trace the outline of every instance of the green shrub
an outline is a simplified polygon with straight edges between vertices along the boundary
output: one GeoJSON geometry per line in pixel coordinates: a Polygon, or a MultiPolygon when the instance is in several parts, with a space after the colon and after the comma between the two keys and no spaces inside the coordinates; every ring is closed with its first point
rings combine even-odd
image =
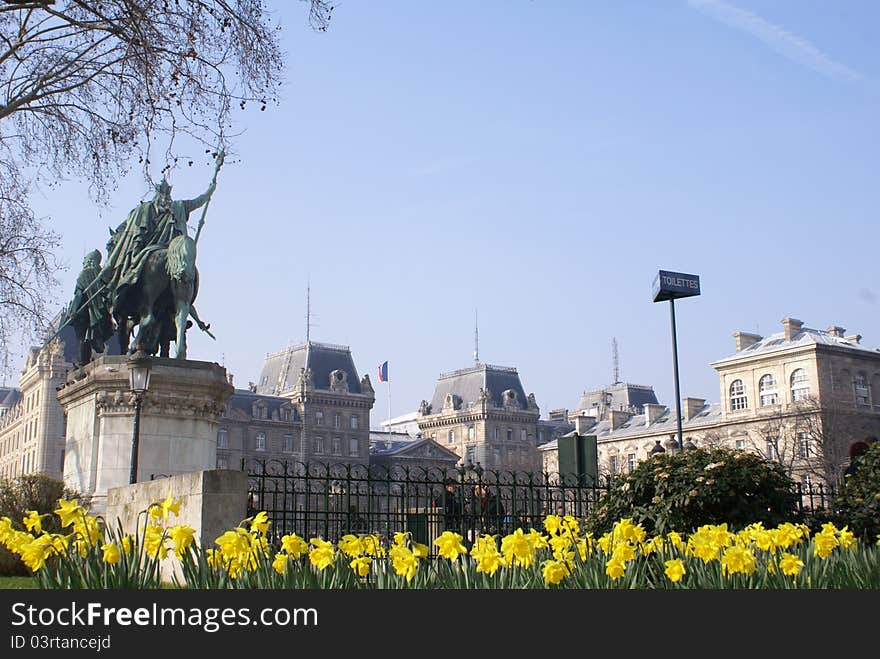
{"type": "Polygon", "coordinates": [[[768,526],[797,519],[797,508],[793,490],[794,484],[779,464],[750,453],[725,449],[694,449],[672,455],[661,454],[642,462],[629,474],[616,480],[587,520],[587,528],[596,533],[607,532],[620,518],[632,518],[650,533],[662,534],[673,530],[688,533],[703,525],[727,523],[731,529],[742,528],[753,522],[762,522],[768,526]]]}
{"type": "Polygon", "coordinates": [[[861,539],[870,542],[876,541],[880,532],[880,443],[873,443],[864,454],[855,458],[853,464],[856,470],[846,478],[836,503],[836,511],[840,523],[847,524],[852,532],[861,539]]]}
{"type": "MultiPolygon", "coordinates": [[[[60,498],[69,499],[78,499],[82,506],[89,505],[83,495],[65,487],[63,482],[44,474],[30,474],[0,481],[0,517],[9,517],[15,529],[26,530],[22,522],[27,510],[35,510],[40,514],[52,513],[57,507],[57,503],[60,498]]],[[[19,558],[8,551],[4,546],[0,545],[0,576],[29,575],[31,571],[22,564],[19,558]]],[[[50,533],[61,531],[59,518],[54,513],[42,519],[43,530],[50,533]]]]}

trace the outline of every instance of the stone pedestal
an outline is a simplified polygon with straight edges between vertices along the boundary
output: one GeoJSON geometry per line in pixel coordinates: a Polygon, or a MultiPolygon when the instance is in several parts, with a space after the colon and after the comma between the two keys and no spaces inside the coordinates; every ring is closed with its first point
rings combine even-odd
{"type": "MultiPolygon", "coordinates": [[[[227,400],[234,393],[224,368],[216,363],[153,357],[149,389],[143,396],[141,407],[137,482],[183,473],[214,469],[216,465],[216,430],[227,400]]],[[[129,367],[125,356],[102,356],[83,367],[69,373],[66,385],[58,391],[58,399],[65,411],[67,422],[63,477],[67,485],[93,497],[93,512],[104,512],[107,489],[129,484],[134,417],[134,398],[129,386],[129,367]]]]}

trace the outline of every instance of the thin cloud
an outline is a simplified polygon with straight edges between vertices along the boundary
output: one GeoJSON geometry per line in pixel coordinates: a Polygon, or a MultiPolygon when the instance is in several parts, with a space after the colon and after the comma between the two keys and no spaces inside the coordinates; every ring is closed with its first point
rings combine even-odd
{"type": "Polygon", "coordinates": [[[747,33],[761,41],[774,50],[792,61],[833,79],[857,82],[865,79],[862,75],[844,65],[837,62],[806,39],[790,32],[779,26],[772,23],[749,11],[718,0],[687,0],[690,7],[699,11],[720,22],[747,33]]]}

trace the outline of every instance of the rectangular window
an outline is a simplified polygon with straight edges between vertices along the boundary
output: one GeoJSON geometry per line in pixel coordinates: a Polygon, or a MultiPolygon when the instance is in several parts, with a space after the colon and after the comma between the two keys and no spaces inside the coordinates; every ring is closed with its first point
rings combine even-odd
{"type": "Polygon", "coordinates": [[[618,474],[618,456],[613,455],[609,457],[609,470],[611,474],[618,474]]]}
{"type": "Polygon", "coordinates": [[[341,426],[341,416],[339,413],[335,413],[334,416],[334,428],[340,428],[341,426]]]}
{"type": "Polygon", "coordinates": [[[454,444],[455,442],[455,431],[453,430],[449,430],[448,433],[448,443],[450,444],[454,444]]]}
{"type": "Polygon", "coordinates": [[[468,440],[470,441],[474,440],[475,430],[473,425],[469,426],[468,425],[467,436],[468,440]]]}
{"type": "Polygon", "coordinates": [[[316,437],[313,441],[313,453],[320,455],[324,454],[325,452],[324,438],[320,437],[316,437]]]}
{"type": "Polygon", "coordinates": [[[775,405],[778,403],[778,396],[777,392],[772,392],[768,393],[762,393],[760,398],[760,402],[762,407],[766,406],[775,405]]]}
{"type": "Polygon", "coordinates": [[[331,445],[332,455],[342,455],[341,442],[341,438],[337,437],[333,437],[331,445]]]}
{"type": "Polygon", "coordinates": [[[776,441],[772,439],[767,441],[766,446],[766,454],[768,459],[778,459],[778,453],[776,441]]]}
{"type": "Polygon", "coordinates": [[[356,415],[351,415],[350,420],[350,428],[353,430],[357,430],[359,425],[358,416],[356,415]]]}
{"type": "Polygon", "coordinates": [[[218,430],[217,447],[220,449],[224,449],[228,448],[228,432],[226,428],[222,428],[218,430]]]}
{"type": "Polygon", "coordinates": [[[323,411],[320,411],[320,410],[315,412],[315,421],[317,426],[323,426],[324,424],[324,415],[323,411]]]}
{"type": "Polygon", "coordinates": [[[635,453],[631,453],[627,455],[627,467],[629,472],[631,472],[635,469],[636,463],[636,457],[635,453]]]}
{"type": "Polygon", "coordinates": [[[493,449],[493,453],[494,465],[496,468],[501,466],[502,461],[501,452],[500,448],[493,449]]]}
{"type": "Polygon", "coordinates": [[[349,443],[349,456],[360,456],[360,443],[358,439],[354,438],[350,438],[349,443]]]}
{"type": "Polygon", "coordinates": [[[499,433],[499,428],[495,427],[493,430],[493,437],[495,441],[499,440],[500,432],[499,433]]]}
{"type": "Polygon", "coordinates": [[[510,442],[513,440],[513,430],[509,428],[507,430],[507,441],[510,442]]]}
{"type": "Polygon", "coordinates": [[[293,452],[294,448],[294,439],[292,434],[285,434],[283,441],[283,451],[289,453],[293,452]]]}
{"type": "Polygon", "coordinates": [[[469,446],[466,450],[466,461],[472,463],[474,462],[474,448],[469,446]]]}
{"type": "Polygon", "coordinates": [[[798,458],[808,458],[810,454],[810,446],[809,437],[806,432],[799,432],[797,436],[798,440],[798,458]]]}
{"type": "Polygon", "coordinates": [[[262,432],[258,432],[255,438],[255,450],[260,451],[266,451],[266,435],[262,432]]]}
{"type": "Polygon", "coordinates": [[[521,429],[520,434],[520,439],[523,443],[527,441],[527,430],[525,429],[521,429]]]}
{"type": "Polygon", "coordinates": [[[735,448],[738,450],[744,450],[745,448],[745,440],[743,439],[737,439],[735,442],[735,448]]]}

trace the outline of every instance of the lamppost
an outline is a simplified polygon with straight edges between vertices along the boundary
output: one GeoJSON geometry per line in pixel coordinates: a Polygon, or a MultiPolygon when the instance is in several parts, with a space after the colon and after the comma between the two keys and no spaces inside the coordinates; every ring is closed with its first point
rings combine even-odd
{"type": "Polygon", "coordinates": [[[134,415],[129,484],[137,482],[139,444],[140,416],[142,398],[149,386],[151,365],[151,357],[139,350],[128,359],[130,388],[134,396],[134,415]]]}
{"type": "Polygon", "coordinates": [[[673,367],[678,443],[679,448],[684,445],[683,439],[681,407],[679,381],[675,310],[674,299],[700,295],[700,276],[660,270],[653,283],[653,302],[670,301],[670,316],[672,344],[673,367]]]}

